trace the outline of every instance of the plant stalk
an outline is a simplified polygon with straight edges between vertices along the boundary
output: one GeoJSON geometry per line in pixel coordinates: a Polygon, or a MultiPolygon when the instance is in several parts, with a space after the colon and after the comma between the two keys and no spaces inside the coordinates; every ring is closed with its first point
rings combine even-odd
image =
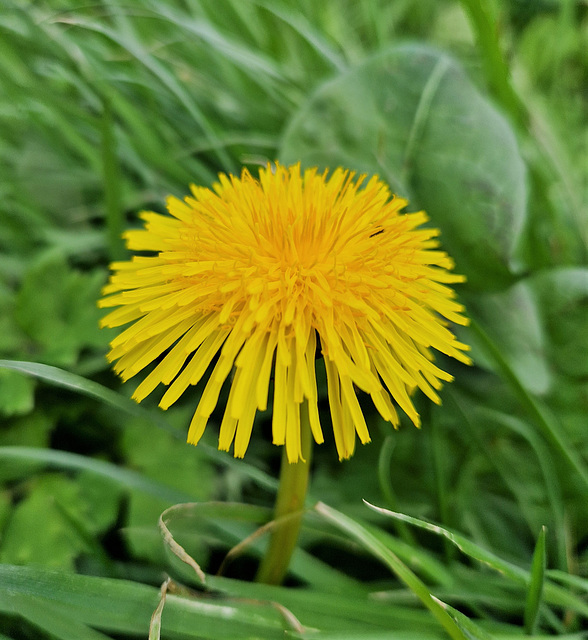
{"type": "Polygon", "coordinates": [[[290,463],[287,457],[286,446],[283,446],[279,484],[274,511],[274,525],[266,553],[260,565],[256,578],[257,582],[276,585],[281,584],[287,572],[291,557],[296,547],[301,524],[308,483],[312,449],[312,438],[308,414],[308,406],[305,401],[301,406],[300,426],[301,434],[301,447],[303,459],[295,463],[290,463]]]}

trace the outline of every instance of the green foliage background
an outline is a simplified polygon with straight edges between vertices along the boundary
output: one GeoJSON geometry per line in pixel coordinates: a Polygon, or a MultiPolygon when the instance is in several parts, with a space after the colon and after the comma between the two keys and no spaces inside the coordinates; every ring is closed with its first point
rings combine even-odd
{"type": "Polygon", "coordinates": [[[81,639],[159,637],[220,639],[243,638],[400,639],[545,637],[584,638],[588,629],[588,215],[588,6],[584,0],[164,0],[39,1],[4,0],[0,9],[0,390],[0,638],[81,639]],[[236,172],[274,159],[377,173],[416,208],[425,208],[468,282],[458,292],[474,322],[459,336],[473,346],[474,368],[443,362],[456,377],[437,408],[417,397],[424,424],[421,432],[406,424],[395,434],[365,405],[373,442],[340,464],[331,441],[316,450],[308,514],[286,587],[268,587],[251,582],[266,539],[255,536],[221,567],[223,556],[270,518],[280,452],[268,442],[268,415],[261,415],[245,461],[215,451],[215,415],[199,448],[185,445],[186,427],[201,387],[164,415],[149,400],[139,407],[129,400],[134,383],[120,387],[103,358],[113,333],[98,328],[97,300],[111,260],[126,256],[119,232],[137,224],[140,209],[162,210],[166,194],[185,195],[190,182],[210,186],[219,171],[236,172]],[[206,572],[206,584],[171,554],[156,524],[162,510],[182,502],[196,503],[170,513],[169,530],[206,572]],[[174,578],[162,610],[159,588],[169,574],[174,578]]]}

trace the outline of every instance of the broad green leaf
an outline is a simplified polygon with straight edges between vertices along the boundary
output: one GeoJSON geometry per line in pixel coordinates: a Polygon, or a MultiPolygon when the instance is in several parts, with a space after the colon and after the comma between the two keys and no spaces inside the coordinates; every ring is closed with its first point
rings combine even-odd
{"type": "MultiPolygon", "coordinates": [[[[0,255],[0,354],[6,355],[17,353],[21,350],[26,342],[26,336],[16,322],[14,317],[15,295],[10,286],[4,284],[3,279],[9,280],[15,277],[14,270],[20,270],[22,264],[20,261],[12,260],[7,256],[0,255]]],[[[12,238],[3,238],[3,234],[2,226],[5,222],[4,217],[0,215],[0,242],[7,246],[13,246],[16,241],[12,238]]],[[[22,221],[15,221],[14,225],[16,229],[21,229],[22,221]]]]}
{"type": "Polygon", "coordinates": [[[69,267],[65,258],[60,252],[50,252],[40,256],[29,268],[17,296],[15,317],[22,328],[42,352],[41,359],[60,365],[72,365],[76,363],[83,348],[105,347],[110,333],[100,331],[98,324],[101,313],[96,307],[96,301],[100,294],[101,287],[104,283],[104,275],[101,269],[88,273],[83,273],[69,267]]]}
{"type": "Polygon", "coordinates": [[[457,270],[465,273],[471,286],[486,289],[497,287],[508,281],[510,271],[516,268],[513,260],[526,216],[525,168],[512,130],[504,118],[477,90],[457,63],[446,55],[419,45],[402,45],[376,55],[350,71],[324,84],[295,116],[284,134],[279,159],[285,163],[300,161],[304,166],[335,167],[339,165],[370,174],[379,174],[400,196],[409,198],[411,210],[423,208],[429,213],[433,225],[441,227],[443,245],[457,261],[457,270]]]}
{"type": "Polygon", "coordinates": [[[588,374],[588,268],[564,267],[545,271],[536,275],[531,281],[531,285],[540,305],[540,310],[545,322],[550,341],[547,345],[550,351],[550,355],[558,369],[569,376],[585,379],[588,374]]]}
{"type": "Polygon", "coordinates": [[[90,475],[80,475],[74,480],[61,475],[52,474],[39,477],[33,482],[30,493],[14,507],[12,514],[4,530],[0,548],[0,561],[10,564],[35,564],[58,568],[71,569],[76,558],[83,552],[97,552],[95,537],[113,524],[118,514],[118,496],[111,484],[90,475]]]}
{"type": "MultiPolygon", "coordinates": [[[[38,447],[48,447],[50,442],[50,435],[55,426],[55,419],[45,414],[44,412],[38,410],[30,414],[7,420],[0,431],[0,447],[9,446],[38,447]]],[[[3,464],[0,473],[0,479],[17,479],[23,475],[26,475],[26,470],[21,474],[7,473],[3,464]]],[[[2,370],[0,370],[0,380],[2,377],[2,370]]]]}
{"type": "Polygon", "coordinates": [[[21,415],[29,413],[34,406],[34,382],[30,379],[14,371],[0,370],[0,414],[7,416],[21,415]]]}
{"type": "MultiPolygon", "coordinates": [[[[128,422],[122,435],[122,448],[129,465],[144,476],[162,485],[172,487],[183,493],[191,495],[191,500],[209,501],[212,492],[215,472],[201,450],[197,449],[161,430],[152,430],[147,438],[144,427],[139,420],[133,419],[128,422]]],[[[171,505],[169,500],[157,500],[143,492],[132,492],[129,499],[125,536],[135,556],[157,562],[163,561],[163,547],[157,531],[157,521],[162,511],[171,505]]]]}
{"type": "MultiPolygon", "coordinates": [[[[468,296],[467,303],[468,311],[484,328],[524,386],[534,394],[544,394],[548,391],[551,380],[546,358],[546,341],[538,308],[528,283],[523,281],[501,292],[474,296],[468,296]]],[[[494,369],[494,363],[489,362],[473,334],[467,338],[473,349],[472,356],[474,363],[494,369]]]]}

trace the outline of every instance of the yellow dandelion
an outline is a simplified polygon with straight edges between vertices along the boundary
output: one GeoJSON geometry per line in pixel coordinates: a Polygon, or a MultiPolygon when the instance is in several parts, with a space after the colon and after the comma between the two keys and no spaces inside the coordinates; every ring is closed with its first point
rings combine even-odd
{"type": "Polygon", "coordinates": [[[220,427],[219,448],[227,451],[234,442],[234,456],[243,457],[248,446],[256,412],[268,408],[270,383],[273,374],[272,434],[275,445],[285,445],[289,462],[301,460],[301,410],[317,443],[323,442],[315,370],[317,348],[322,355],[326,373],[331,420],[339,459],[350,457],[354,451],[356,434],[363,444],[371,439],[357,395],[357,388],[369,395],[382,418],[397,426],[399,406],[417,427],[420,419],[410,397],[417,387],[438,404],[440,384],[453,378],[433,363],[433,349],[468,364],[467,346],[456,340],[447,323],[468,323],[450,285],[465,279],[449,272],[455,265],[445,252],[438,250],[438,230],[420,226],[428,220],[425,212],[401,213],[408,201],[390,194],[389,188],[376,177],[369,179],[339,168],[331,173],[277,165],[260,170],[257,180],[245,169],[240,177],[221,174],[212,189],[193,186],[184,201],[171,197],[167,201],[170,216],[143,211],[144,229],[125,232],[129,249],[154,255],[138,255],[126,262],[115,262],[100,307],[118,307],[102,320],[103,327],[131,324],[112,341],[108,358],[125,381],[158,359],[158,363],[138,386],[133,397],[140,402],[160,384],[168,385],[159,405],[165,410],[211,369],[189,429],[188,442],[198,443],[230,373],[230,392],[220,427]]]}

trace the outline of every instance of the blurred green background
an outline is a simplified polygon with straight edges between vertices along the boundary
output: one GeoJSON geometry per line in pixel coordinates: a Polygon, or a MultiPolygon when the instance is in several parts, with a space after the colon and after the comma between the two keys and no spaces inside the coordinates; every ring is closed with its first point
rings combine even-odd
{"type": "MultiPolygon", "coordinates": [[[[146,638],[166,574],[176,579],[162,614],[162,638],[267,638],[398,639],[586,636],[588,613],[588,3],[584,0],[119,0],[96,2],[2,0],[0,10],[0,410],[0,638],[146,638]],[[202,385],[163,415],[152,399],[137,407],[129,399],[136,382],[121,386],[104,359],[112,332],[98,329],[97,301],[111,260],[127,256],[119,233],[136,225],[141,209],[163,211],[167,194],[186,195],[189,184],[211,185],[219,172],[238,172],[274,160],[377,173],[416,210],[425,207],[467,283],[458,290],[474,323],[459,338],[473,345],[474,368],[441,361],[457,380],[443,390],[441,408],[416,397],[424,426],[419,432],[407,422],[393,433],[366,402],[364,406],[373,442],[339,464],[332,439],[316,449],[309,507],[319,500],[330,506],[309,512],[287,586],[275,589],[251,583],[265,539],[256,538],[215,577],[226,552],[269,518],[281,452],[269,442],[269,415],[260,415],[244,462],[216,451],[216,413],[198,449],[185,444],[187,426],[202,385]],[[195,501],[169,523],[173,534],[208,573],[206,588],[173,558],[156,525],[160,513],[172,504],[195,501]],[[361,499],[417,519],[409,522],[370,511],[361,499]]],[[[149,637],[159,637],[157,615],[149,637]]]]}

